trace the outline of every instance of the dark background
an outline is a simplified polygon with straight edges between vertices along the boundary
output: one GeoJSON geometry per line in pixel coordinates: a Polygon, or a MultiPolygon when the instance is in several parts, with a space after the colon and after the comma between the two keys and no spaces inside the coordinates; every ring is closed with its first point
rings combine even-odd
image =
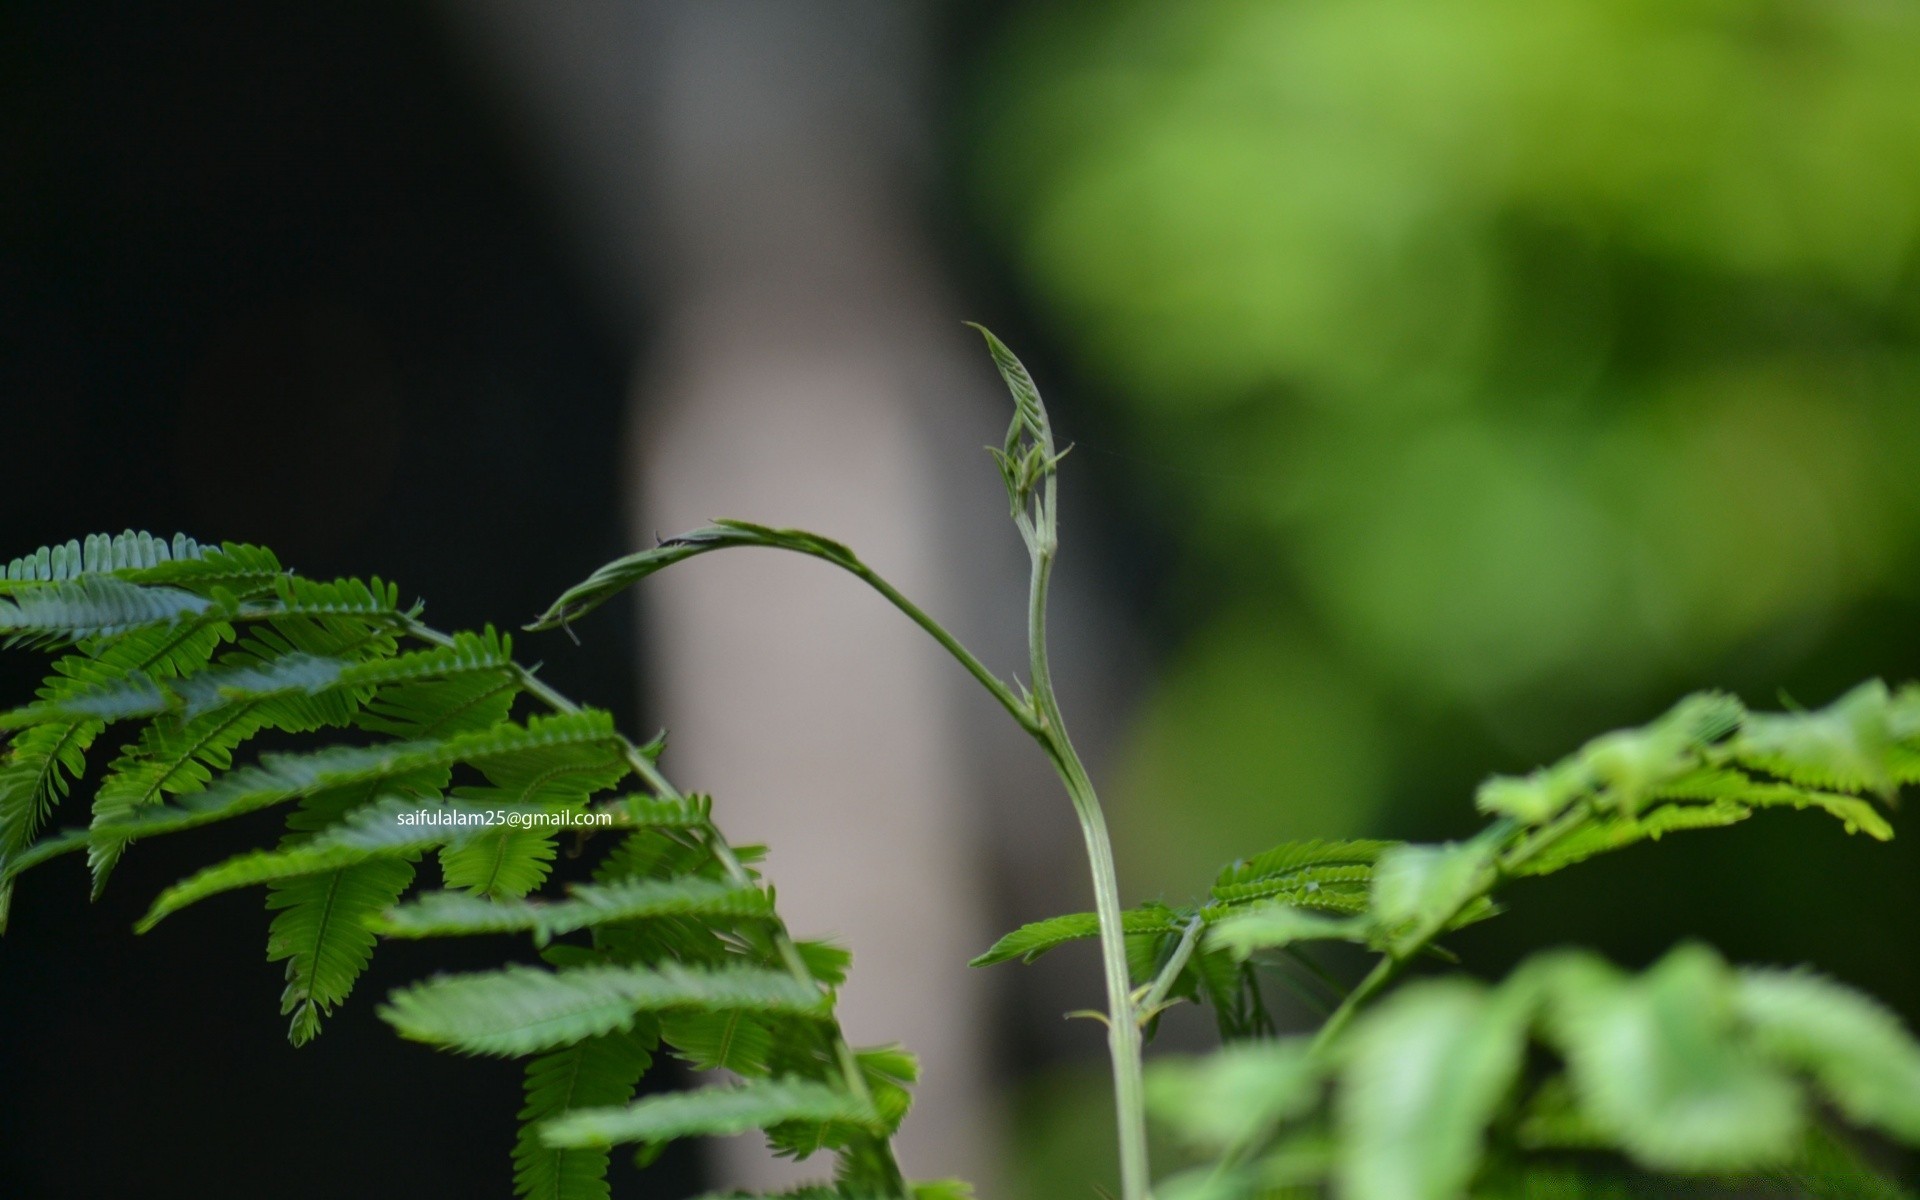
{"type": "MultiPolygon", "coordinates": [[[[0,558],[90,531],[133,527],[268,544],[308,575],[377,574],[397,580],[439,626],[518,625],[570,580],[623,549],[615,466],[627,351],[607,338],[556,247],[552,219],[526,190],[427,13],[395,3],[198,5],[187,21],[170,6],[8,5],[0,8],[0,398],[6,434],[0,558]]],[[[383,953],[317,1042],[294,1051],[276,1012],[281,973],[262,959],[267,919],[258,892],[236,894],[139,938],[130,926],[154,894],[183,873],[270,835],[265,827],[131,853],[100,904],[86,905],[84,872],[67,862],[21,882],[0,961],[0,1196],[503,1196],[519,1089],[518,1063],[454,1058],[394,1039],[371,1002],[426,970],[487,963],[499,946],[383,953]]],[[[612,707],[633,728],[632,638],[623,609],[583,631],[583,646],[546,634],[521,643],[558,687],[612,707]]],[[[4,694],[23,697],[34,679],[30,655],[0,658],[4,694]]],[[[653,1177],[668,1195],[693,1188],[688,1156],[672,1156],[653,1177]]]]}

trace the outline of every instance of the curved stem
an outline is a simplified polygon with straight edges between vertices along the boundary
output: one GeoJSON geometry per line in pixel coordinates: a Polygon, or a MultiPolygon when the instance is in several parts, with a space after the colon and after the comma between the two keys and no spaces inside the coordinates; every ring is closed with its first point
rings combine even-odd
{"type": "Polygon", "coordinates": [[[1149,989],[1135,1007],[1136,1019],[1143,1023],[1152,1017],[1156,1008],[1164,1002],[1168,993],[1190,959],[1205,923],[1197,916],[1188,921],[1172,953],[1149,989]]]}
{"type": "Polygon", "coordinates": [[[1066,788],[1082,828],[1091,872],[1108,1004],[1108,1039],[1112,1070],[1123,1200],[1147,1200],[1151,1181],[1145,1118],[1141,1029],[1134,1016],[1123,923],[1112,842],[1094,786],[1069,737],[1052,682],[1047,634],[1047,607],[1051,572],[1057,547],[1055,508],[1056,481],[1049,471],[1030,520],[1023,517],[1020,523],[1032,560],[1029,606],[1029,643],[1034,712],[1038,727],[1030,730],[1047,752],[1066,788]]]}
{"type": "Polygon", "coordinates": [[[981,684],[1024,729],[1037,736],[1037,719],[1033,710],[956,638],[940,624],[864,563],[857,561],[838,564],[869,585],[933,638],[981,684]]]}

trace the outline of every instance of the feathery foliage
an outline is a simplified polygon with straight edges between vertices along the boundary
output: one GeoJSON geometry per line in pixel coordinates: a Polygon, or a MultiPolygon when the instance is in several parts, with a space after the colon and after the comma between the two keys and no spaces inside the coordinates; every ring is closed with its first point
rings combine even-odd
{"type": "MultiPolygon", "coordinates": [[[[619,1111],[663,1044],[682,1060],[735,1069],[755,1102],[730,1099],[729,1131],[763,1127],[783,1154],[832,1153],[841,1186],[899,1200],[911,1194],[889,1148],[912,1074],[886,1074],[846,1045],[833,1014],[845,953],[790,938],[744,849],[733,848],[713,823],[711,801],[677,792],[654,765],[660,748],[626,740],[608,715],[560,698],[513,658],[512,640],[491,630],[445,634],[422,625],[391,583],[304,580],[259,548],[125,534],[45,549],[9,563],[0,587],[0,640],[58,655],[33,701],[0,715],[0,730],[12,732],[0,770],[0,904],[24,871],[84,850],[98,891],[133,844],[286,806],[286,831],[279,841],[208,865],[159,895],[137,927],[142,931],[203,899],[242,888],[266,888],[268,962],[284,965],[283,1011],[296,1046],[317,1037],[326,1016],[349,999],[382,936],[417,938],[490,933],[529,937],[550,963],[431,979],[393,992],[379,1012],[403,1036],[460,1052],[528,1057],[526,1099],[513,1156],[516,1194],[550,1200],[606,1198],[606,1146],[552,1144],[542,1131],[583,1114],[619,1111]],[[592,881],[542,899],[561,834],[606,831],[592,881]],[[85,779],[94,747],[113,737],[84,823],[47,834],[44,826],[85,779]],[[266,732],[323,739],[308,749],[247,757],[249,743],[266,732]],[[401,902],[423,874],[436,875],[440,888],[401,902]]],[[[713,1127],[685,1115],[642,1138],[651,1144],[713,1127]]]]}
{"type": "MultiPolygon", "coordinates": [[[[214,894],[266,887],[269,963],[283,963],[291,1041],[305,1043],[350,995],[382,937],[525,936],[543,963],[431,978],[393,991],[378,1012],[401,1036],[459,1053],[527,1058],[520,1132],[512,1152],[516,1195],[537,1200],[606,1200],[610,1148],[636,1144],[641,1162],[673,1139],[762,1131],[777,1154],[834,1157],[833,1180],[786,1193],[790,1200],[961,1200],[964,1184],[906,1182],[890,1147],[920,1068],[902,1049],[850,1047],[834,1013],[850,957],[833,943],[793,939],[753,865],[758,851],[727,842],[707,797],[680,792],[604,712],[580,707],[545,686],[495,630],[447,634],[425,626],[389,582],[301,579],[261,548],[128,533],[47,548],[9,563],[0,582],[0,642],[55,655],[35,699],[0,716],[0,924],[22,873],[84,850],[96,894],[130,846],[285,805],[285,835],[197,871],[153,900],[140,931],[214,894]],[[701,1071],[731,1071],[731,1083],[633,1098],[661,1051],[701,1071]],[[590,881],[548,891],[560,832],[598,830],[590,881]],[[104,757],[85,820],[53,833],[45,827],[104,757]],[[247,757],[250,741],[267,732],[308,738],[308,749],[247,757]]],[[[1239,1200],[1327,1191],[1349,1200],[1579,1192],[1595,1154],[1630,1170],[1778,1180],[1849,1196],[1900,1194],[1855,1158],[1826,1115],[1920,1146],[1920,1044],[1874,1000],[1808,972],[1736,968],[1688,943],[1637,975],[1579,951],[1540,954],[1495,986],[1454,975],[1395,987],[1415,963],[1458,961],[1440,939],[1496,914],[1509,885],[1665,835],[1737,824],[1764,808],[1810,809],[1878,841],[1894,835],[1882,808],[1920,774],[1920,688],[1866,683],[1815,712],[1759,713],[1718,692],[1695,694],[1645,726],[1606,734],[1533,774],[1490,778],[1475,796],[1488,825],[1459,843],[1299,840],[1227,866],[1195,902],[1122,908],[1103,816],[1051,686],[1044,613],[1058,539],[1055,474],[1062,458],[1034,381],[1003,343],[981,330],[1016,409],[1003,444],[991,450],[1031,564],[1028,681],[1004,681],[843,545],[811,533],[725,520],[609,564],[556,600],[531,628],[561,627],[656,571],[714,550],[765,546],[821,558],[873,587],[942,645],[1036,742],[1056,769],[1085,831],[1096,910],[1032,923],[1001,937],[974,965],[1033,959],[1070,940],[1099,939],[1119,1133],[1122,1200],[1148,1200],[1147,1107],[1205,1163],[1155,1188],[1161,1200],[1239,1200]],[[1141,1048],[1168,1007],[1184,1001],[1213,1008],[1225,1047],[1142,1074],[1141,1048]],[[1335,1000],[1313,1036],[1276,1036],[1262,993],[1273,976],[1335,1000]],[[1379,957],[1350,989],[1307,954],[1319,941],[1353,942],[1379,957]]]]}

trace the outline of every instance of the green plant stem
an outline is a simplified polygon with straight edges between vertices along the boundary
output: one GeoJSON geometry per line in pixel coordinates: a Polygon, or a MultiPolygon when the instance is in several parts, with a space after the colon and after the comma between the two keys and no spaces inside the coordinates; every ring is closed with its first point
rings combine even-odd
{"type": "Polygon", "coordinates": [[[1165,1000],[1168,993],[1190,959],[1205,923],[1197,916],[1188,921],[1168,960],[1135,1007],[1136,1021],[1144,1023],[1165,1000]]]}
{"type": "MultiPolygon", "coordinates": [[[[856,1056],[836,1021],[828,1023],[828,1040],[846,1090],[870,1108],[875,1107],[872,1094],[856,1056]]],[[[784,968],[798,982],[811,989],[818,986],[783,921],[776,913],[768,918],[772,944],[784,968]]],[[[686,798],[628,738],[620,741],[626,763],[663,801],[682,802],[686,798]]],[[[703,831],[708,848],[733,885],[753,888],[756,884],[719,828],[709,821],[703,831]]],[[[515,662],[511,665],[523,689],[554,711],[565,713],[580,712],[576,704],[541,681],[534,672],[515,662]]],[[[911,1200],[911,1193],[895,1156],[890,1139],[877,1139],[886,1177],[885,1184],[890,1200],[911,1200]]],[[[454,646],[452,637],[408,617],[404,626],[411,635],[437,646],[454,646]]]]}
{"type": "Polygon", "coordinates": [[[1123,922],[1112,842],[1094,786],[1069,738],[1052,681],[1047,636],[1047,607],[1051,572],[1057,547],[1055,512],[1056,479],[1048,472],[1033,520],[1020,522],[1032,559],[1029,605],[1029,642],[1033,705],[1038,727],[1030,730],[1048,754],[1064,784],[1081,825],[1091,871],[1108,1003],[1108,1039],[1114,1085],[1122,1200],[1148,1200],[1151,1182],[1145,1118],[1141,1028],[1134,1018],[1123,922]]]}
{"type": "Polygon", "coordinates": [[[1038,719],[1035,712],[953,635],[864,562],[838,563],[874,589],[933,638],[980,683],[1025,730],[1038,737],[1038,719]]]}

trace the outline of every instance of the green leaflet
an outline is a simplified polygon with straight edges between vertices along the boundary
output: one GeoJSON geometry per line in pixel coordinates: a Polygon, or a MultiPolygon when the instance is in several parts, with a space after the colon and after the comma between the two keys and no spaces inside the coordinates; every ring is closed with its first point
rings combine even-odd
{"type": "Polygon", "coordinates": [[[1250,898],[1248,887],[1273,881],[1304,881],[1311,877],[1304,873],[1311,868],[1348,868],[1347,872],[1334,875],[1321,871],[1321,879],[1363,880],[1380,855],[1399,843],[1375,840],[1324,841],[1318,839],[1284,843],[1243,862],[1234,864],[1222,870],[1214,885],[1214,896],[1221,900],[1250,898]]]}
{"type": "Polygon", "coordinates": [[[1342,1195],[1357,1200],[1443,1200],[1464,1194],[1478,1165],[1486,1127],[1519,1073],[1530,1013],[1526,999],[1509,990],[1496,995],[1462,980],[1412,986],[1375,1011],[1343,1049],[1336,1117],[1340,1138],[1335,1171],[1342,1195]]]}
{"type": "MultiPolygon", "coordinates": [[[[461,789],[455,793],[460,800],[487,808],[539,808],[551,811],[578,812],[590,796],[623,778],[631,768],[617,752],[577,755],[564,762],[546,758],[498,758],[477,763],[493,787],[482,789],[461,789]]],[[[466,888],[478,895],[511,898],[524,897],[545,881],[556,853],[556,830],[550,827],[498,827],[440,853],[446,886],[466,888]]]]}
{"type": "Polygon", "coordinates": [[[528,768],[560,767],[589,758],[599,765],[618,760],[617,736],[606,713],[584,711],[548,717],[533,717],[523,726],[506,724],[437,741],[399,742],[370,747],[334,747],[309,754],[264,756],[258,766],[234,769],[203,790],[183,797],[177,803],[145,809],[123,821],[95,828],[95,840],[125,840],[181,831],[289,801],[322,790],[392,779],[430,768],[518,759],[528,768]]]}
{"type": "Polygon", "coordinates": [[[322,1019],[347,998],[371,957],[376,936],[367,928],[368,918],[392,904],[413,881],[415,866],[404,858],[379,858],[280,883],[269,896],[269,908],[276,911],[268,936],[268,962],[286,962],[287,985],[282,996],[281,1014],[291,1016],[289,1040],[298,1047],[318,1035],[322,1019]]]}
{"type": "Polygon", "coordinates": [[[1235,909],[1211,923],[1204,940],[1209,947],[1227,951],[1242,962],[1258,950],[1279,948],[1299,941],[1330,940],[1367,941],[1372,932],[1372,924],[1363,918],[1331,918],[1284,903],[1269,903],[1235,909]]]}
{"type": "Polygon", "coordinates": [[[1535,976],[1550,999],[1547,1032],[1566,1058],[1576,1096],[1587,1119],[1640,1162],[1656,1168],[1683,1171],[1730,1170],[1777,1164],[1789,1158],[1801,1132],[1805,1104],[1788,1075],[1741,1038],[1734,1018],[1732,974],[1711,951],[1695,946],[1678,948],[1640,978],[1628,978],[1588,957],[1561,957],[1540,963],[1535,976]]]}
{"type": "Polygon", "coordinates": [[[142,933],[178,910],[214,895],[246,887],[277,883],[355,866],[377,859],[408,858],[432,848],[473,835],[475,826],[417,823],[420,813],[437,810],[455,811],[459,808],[412,797],[394,796],[355,809],[350,815],[302,840],[285,842],[277,849],[244,852],[203,870],[162,892],[136,927],[142,933]]]}
{"type": "Polygon", "coordinates": [[[834,1122],[872,1126],[878,1121],[874,1113],[850,1094],[811,1080],[758,1080],[734,1087],[701,1089],[646,1097],[624,1108],[605,1108],[576,1111],[544,1126],[541,1137],[546,1145],[557,1147],[593,1147],[635,1142],[662,1142],[690,1136],[725,1136],[792,1122],[834,1122]]]}
{"type": "Polygon", "coordinates": [[[389,936],[414,938],[486,933],[529,932],[542,944],[555,936],[606,923],[670,915],[714,917],[762,917],[773,911],[765,893],[757,888],[742,888],[720,881],[686,877],[668,880],[632,879],[573,887],[564,901],[489,900],[467,893],[451,891],[429,892],[393,910],[374,923],[377,931],[389,936]]]}
{"type": "MultiPolygon", "coordinates": [[[[91,574],[148,569],[171,561],[196,559],[206,552],[194,539],[177,533],[169,541],[145,532],[128,530],[116,535],[95,534],[52,546],[44,546],[34,553],[9,560],[0,579],[6,583],[64,581],[91,574]]],[[[17,590],[8,586],[6,592],[17,590]]]]}
{"type": "Polygon", "coordinates": [[[404,1037],[474,1054],[515,1055],[534,1053],[584,1038],[631,1028],[636,1013],[681,1010],[729,1011],[734,1010],[813,1016],[825,1015],[826,997],[786,975],[749,967],[697,969],[664,964],[654,969],[612,966],[590,966],[554,972],[513,965],[500,971],[442,977],[395,991],[379,1014],[404,1037]]]}
{"type": "Polygon", "coordinates": [[[1736,980],[1731,1004],[1738,1018],[1770,1057],[1811,1073],[1843,1112],[1856,1122],[1886,1129],[1910,1144],[1920,1143],[1920,1048],[1892,1013],[1863,994],[1809,973],[1774,970],[1746,970],[1736,980]]]}
{"type": "MultiPolygon", "coordinates": [[[[820,1184],[802,1186],[773,1193],[751,1192],[708,1193],[697,1200],[886,1200],[886,1193],[881,1189],[853,1184],[830,1185],[820,1184]]],[[[974,1192],[970,1184],[958,1180],[911,1181],[908,1189],[912,1200],[974,1200],[974,1192]]]]}
{"type": "MultiPolygon", "coordinates": [[[[969,965],[981,967],[1018,958],[1030,962],[1048,950],[1071,941],[1096,937],[1098,933],[1097,916],[1091,912],[1056,917],[1028,924],[1004,936],[985,952],[972,960],[969,965]]],[[[1123,912],[1123,927],[1127,933],[1156,933],[1178,928],[1180,916],[1172,910],[1157,905],[1123,912]]]]}
{"type": "MultiPolygon", "coordinates": [[[[835,1150],[844,1193],[898,1192],[888,1135],[906,1111],[914,1063],[891,1048],[837,1058],[830,987],[846,978],[847,954],[825,943],[792,944],[749,868],[759,851],[725,846],[704,796],[681,797],[648,772],[654,791],[607,802],[631,829],[594,868],[595,882],[554,901],[522,898],[544,879],[555,839],[546,828],[510,830],[421,819],[484,808],[517,816],[576,810],[660,753],[660,743],[632,747],[604,713],[573,708],[511,659],[511,643],[494,633],[440,635],[399,607],[397,587],[379,580],[318,582],[287,574],[268,551],[131,535],[54,548],[13,564],[0,586],[0,637],[24,646],[72,645],[32,704],[0,715],[0,729],[15,731],[0,765],[0,913],[8,880],[37,863],[83,848],[102,870],[133,840],[244,816],[267,806],[298,800],[280,846],[239,854],[193,874],[156,898],[140,929],[208,896],[260,883],[270,888],[269,960],[286,963],[284,1006],[296,1045],[310,1039],[364,971],[383,920],[414,935],[512,928],[545,939],[586,932],[591,943],[550,946],[557,972],[520,968],[433,980],[394,992],[381,1013],[407,1036],[471,1053],[546,1053],[533,1065],[515,1172],[521,1195],[604,1196],[604,1153],[543,1146],[533,1130],[550,1116],[626,1102],[663,1023],[683,1057],[781,1077],[780,1086],[824,1087],[851,1063],[857,1112],[839,1106],[831,1119],[780,1123],[773,1135],[788,1153],[835,1150]],[[49,809],[83,774],[86,748],[111,723],[136,725],[94,796],[95,824],[35,840],[49,809]],[[356,726],[354,741],[236,766],[241,746],[263,730],[299,733],[356,726]],[[448,879],[497,899],[451,892],[396,909],[423,851],[441,849],[448,879]],[[527,692],[556,712],[514,723],[510,709],[527,692]]],[[[855,562],[844,550],[820,539],[735,524],[726,536],[855,562]]],[[[927,1185],[925,1197],[960,1195],[953,1187],[927,1185]]]]}
{"type": "Polygon", "coordinates": [[[1190,1144],[1215,1152],[1226,1152],[1237,1146],[1253,1144],[1284,1121],[1301,1116],[1317,1104],[1325,1067],[1311,1055],[1305,1038],[1237,1043],[1203,1058],[1164,1060],[1153,1065],[1147,1079],[1149,1110],[1190,1144]]]}
{"type": "Polygon", "coordinates": [[[9,599],[0,599],[0,637],[7,646],[53,646],[78,642],[201,615],[213,606],[207,598],[183,589],[139,587],[109,575],[86,574],[67,581],[47,583],[14,591],[9,599]]]}
{"type": "Polygon", "coordinates": [[[1493,847],[1484,840],[1438,845],[1401,845],[1383,854],[1375,869],[1371,906],[1382,932],[1407,947],[1461,921],[1465,910],[1490,884],[1494,858],[1493,847]]]}
{"type": "Polygon", "coordinates": [[[1600,854],[1646,840],[1657,840],[1668,832],[1728,826],[1748,818],[1752,810],[1743,805],[1721,800],[1700,804],[1663,804],[1633,816],[1610,816],[1597,819],[1551,844],[1544,850],[1509,868],[1517,875],[1545,875],[1600,854]]]}
{"type": "MultiPolygon", "coordinates": [[[[1806,786],[1888,794],[1895,781],[1889,755],[1895,740],[1894,701],[1885,684],[1876,679],[1857,686],[1825,708],[1812,712],[1751,715],[1734,744],[1734,755],[1742,762],[1806,786]]],[[[1914,703],[1909,695],[1901,703],[1914,703]]]]}
{"type": "MultiPolygon", "coordinates": [[[[104,729],[105,716],[69,720],[46,714],[42,706],[55,705],[68,696],[107,687],[130,677],[157,679],[188,673],[204,665],[232,630],[226,624],[186,622],[124,635],[98,649],[97,654],[76,653],[63,656],[54,662],[54,673],[38,691],[40,702],[10,714],[26,726],[14,739],[0,768],[0,866],[12,871],[53,808],[85,770],[85,751],[104,729]]],[[[4,930],[11,889],[10,879],[0,879],[0,930],[4,930]]]]}
{"type": "Polygon", "coordinates": [[[586,615],[629,586],[673,564],[712,551],[736,547],[755,546],[789,550],[820,558],[848,569],[860,569],[859,559],[846,546],[806,531],[773,528],[742,521],[721,520],[707,526],[660,542],[657,546],[607,563],[579,584],[565,591],[541,616],[527,626],[530,631],[557,628],[586,615]]]}
{"type": "Polygon", "coordinates": [[[526,1200],[609,1200],[606,1174],[609,1156],[603,1148],[549,1148],[540,1138],[544,1124],[575,1110],[590,1110],[623,1105],[630,1101],[637,1083],[650,1064],[658,1033],[639,1021],[633,1030],[589,1038],[531,1060],[526,1067],[521,1125],[514,1145],[515,1195],[526,1200]]]}
{"type": "Polygon", "coordinates": [[[764,1014],[737,1008],[718,1012],[693,1011],[664,1014],[661,1021],[663,1036],[680,1060],[701,1071],[726,1070],[745,1076],[766,1075],[773,1069],[775,1054],[776,1031],[774,1019],[764,1014]]]}

